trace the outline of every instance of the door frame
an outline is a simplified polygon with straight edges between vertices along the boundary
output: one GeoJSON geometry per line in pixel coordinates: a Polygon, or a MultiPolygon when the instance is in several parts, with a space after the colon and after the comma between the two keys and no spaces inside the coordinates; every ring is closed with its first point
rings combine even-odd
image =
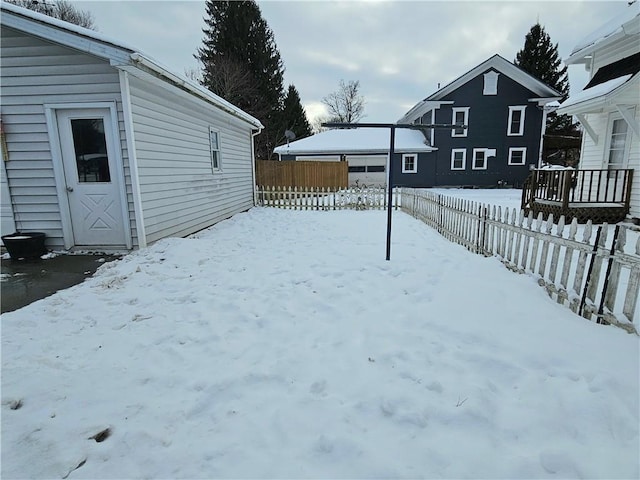
{"type": "Polygon", "coordinates": [[[111,142],[111,148],[114,153],[114,161],[116,168],[112,178],[116,182],[121,205],[123,224],[125,235],[125,246],[128,250],[132,250],[132,239],[126,189],[120,134],[116,102],[87,102],[83,103],[44,104],[44,107],[50,142],[53,167],[61,217],[64,246],[69,249],[75,246],[68,195],[66,189],[65,173],[56,112],[64,110],[100,109],[109,110],[111,128],[113,133],[112,138],[106,138],[107,142],[111,142]]]}

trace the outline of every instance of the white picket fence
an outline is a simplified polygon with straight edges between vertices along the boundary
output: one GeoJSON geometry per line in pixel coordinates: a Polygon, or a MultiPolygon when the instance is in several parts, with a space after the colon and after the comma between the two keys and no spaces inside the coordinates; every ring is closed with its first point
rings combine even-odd
{"type": "Polygon", "coordinates": [[[640,288],[640,236],[634,235],[634,245],[627,245],[628,231],[627,227],[602,225],[595,227],[590,222],[579,226],[575,220],[567,226],[562,216],[555,225],[551,215],[545,222],[540,214],[535,220],[532,213],[526,218],[523,212],[440,195],[424,190],[402,189],[402,210],[436,229],[446,238],[480,254],[499,257],[507,267],[515,271],[534,275],[550,296],[585,318],[601,323],[614,324],[636,334],[638,321],[638,296],[640,288]]]}
{"type": "MultiPolygon", "coordinates": [[[[354,209],[358,210],[379,209],[387,209],[388,194],[385,188],[381,187],[361,188],[353,187],[340,189],[287,187],[259,186],[256,189],[256,197],[259,205],[279,208],[301,210],[333,210],[354,209]]],[[[393,207],[398,210],[400,203],[400,189],[394,189],[393,196],[393,207]]]]}
{"type": "MultiPolygon", "coordinates": [[[[471,251],[482,255],[499,257],[506,266],[513,271],[534,275],[552,298],[585,318],[601,323],[616,325],[636,334],[640,311],[638,304],[640,285],[640,235],[630,235],[626,227],[602,225],[578,225],[576,221],[567,226],[563,216],[554,224],[553,216],[544,221],[541,215],[534,219],[533,214],[526,217],[524,212],[441,195],[423,189],[395,188],[392,195],[392,209],[400,209],[429,225],[450,241],[463,245],[471,251]],[[632,244],[627,245],[628,238],[633,238],[632,244]]],[[[388,195],[384,188],[317,189],[270,187],[257,187],[256,196],[259,205],[298,210],[387,209],[388,195]]]]}

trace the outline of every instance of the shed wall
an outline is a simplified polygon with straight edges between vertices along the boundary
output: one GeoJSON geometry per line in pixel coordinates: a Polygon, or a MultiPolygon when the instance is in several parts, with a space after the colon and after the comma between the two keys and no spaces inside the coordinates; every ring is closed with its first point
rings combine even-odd
{"type": "Polygon", "coordinates": [[[250,125],[186,93],[177,93],[168,90],[151,81],[129,76],[131,104],[142,208],[147,240],[150,243],[167,236],[185,236],[254,206],[254,196],[250,125]],[[210,126],[219,132],[222,170],[217,173],[212,170],[209,131],[210,126]]]}

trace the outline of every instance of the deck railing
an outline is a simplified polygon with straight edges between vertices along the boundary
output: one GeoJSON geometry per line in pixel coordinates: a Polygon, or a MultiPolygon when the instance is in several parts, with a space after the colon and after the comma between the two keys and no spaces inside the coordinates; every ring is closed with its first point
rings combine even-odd
{"type": "Polygon", "coordinates": [[[633,169],[572,170],[574,169],[558,170],[537,169],[533,170],[523,190],[523,207],[533,201],[557,204],[565,209],[571,206],[583,206],[588,205],[599,206],[612,205],[625,207],[628,212],[631,192],[633,169]]]}

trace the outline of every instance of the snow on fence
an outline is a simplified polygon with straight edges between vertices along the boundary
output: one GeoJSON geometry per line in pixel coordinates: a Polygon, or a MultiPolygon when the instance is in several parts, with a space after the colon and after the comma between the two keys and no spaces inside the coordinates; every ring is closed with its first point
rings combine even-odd
{"type": "Polygon", "coordinates": [[[532,213],[525,217],[523,212],[440,195],[424,190],[402,189],[402,210],[434,228],[446,238],[480,254],[499,257],[510,270],[537,275],[538,282],[557,302],[568,306],[577,314],[599,323],[614,324],[635,333],[638,320],[638,295],[640,288],[640,237],[635,238],[634,245],[627,245],[628,229],[623,226],[610,227],[605,224],[595,229],[591,222],[579,227],[576,219],[567,227],[564,217],[560,217],[556,226],[551,215],[545,222],[541,213],[535,220],[532,213]]]}
{"type": "MultiPolygon", "coordinates": [[[[258,186],[256,192],[257,201],[259,205],[288,209],[303,210],[331,210],[354,209],[358,210],[377,209],[387,209],[388,193],[384,187],[377,187],[365,188],[355,187],[336,189],[322,188],[289,187],[267,186],[258,186]]],[[[393,207],[397,210],[400,204],[400,189],[395,188],[393,194],[393,207]]]]}

